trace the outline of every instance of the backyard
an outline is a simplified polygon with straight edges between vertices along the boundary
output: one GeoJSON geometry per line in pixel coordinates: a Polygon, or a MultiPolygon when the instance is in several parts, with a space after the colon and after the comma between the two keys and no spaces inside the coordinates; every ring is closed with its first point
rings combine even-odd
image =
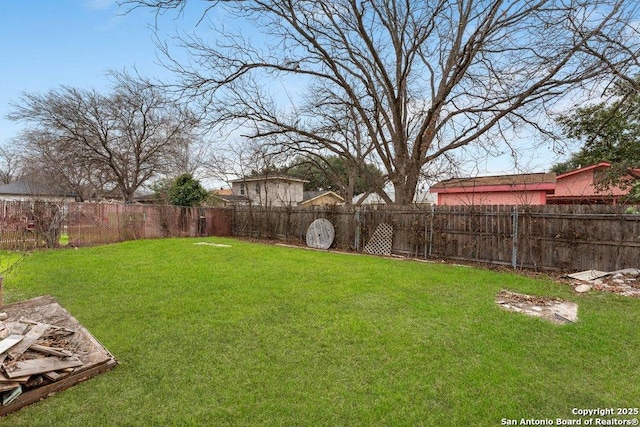
{"type": "Polygon", "coordinates": [[[60,425],[333,425],[504,425],[512,420],[578,419],[573,408],[637,408],[640,404],[640,299],[604,293],[574,294],[570,287],[547,278],[454,265],[310,250],[219,238],[179,238],[135,241],[89,248],[34,251],[4,275],[4,304],[47,294],[52,295],[118,359],[118,367],[1,419],[0,424],[13,426],[60,425]],[[494,298],[502,290],[563,298],[580,304],[577,323],[561,325],[499,309],[494,298]]]}

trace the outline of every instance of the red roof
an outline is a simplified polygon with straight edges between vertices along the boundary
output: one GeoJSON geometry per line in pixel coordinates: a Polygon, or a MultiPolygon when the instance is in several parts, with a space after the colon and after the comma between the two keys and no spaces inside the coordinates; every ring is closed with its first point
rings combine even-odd
{"type": "Polygon", "coordinates": [[[540,191],[551,192],[555,189],[556,177],[554,173],[532,173],[528,174],[522,174],[491,176],[468,178],[455,178],[439,182],[431,187],[429,191],[435,193],[452,193],[475,192],[499,192],[522,191],[540,191]]]}
{"type": "MultiPolygon", "coordinates": [[[[445,204],[452,202],[446,196],[457,197],[461,194],[485,194],[492,194],[493,201],[510,193],[531,194],[546,194],[543,203],[566,203],[570,202],[593,203],[615,203],[619,197],[624,196],[629,191],[615,186],[604,193],[596,187],[596,176],[594,172],[611,167],[610,162],[600,162],[598,163],[570,171],[556,176],[554,173],[538,173],[461,178],[455,178],[442,181],[432,186],[429,191],[438,194],[445,204]]],[[[640,178],[640,168],[629,169],[629,175],[636,178],[640,178]]]]}
{"type": "Polygon", "coordinates": [[[612,165],[608,162],[602,162],[588,166],[580,168],[567,172],[564,173],[557,176],[557,179],[560,179],[577,174],[586,172],[586,171],[610,167],[612,165]]]}

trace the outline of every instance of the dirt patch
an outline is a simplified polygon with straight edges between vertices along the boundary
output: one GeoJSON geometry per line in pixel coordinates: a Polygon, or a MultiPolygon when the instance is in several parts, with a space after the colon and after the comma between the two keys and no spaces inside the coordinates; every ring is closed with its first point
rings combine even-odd
{"type": "Polygon", "coordinates": [[[502,308],[506,310],[544,319],[555,324],[564,324],[575,323],[578,319],[577,315],[578,305],[571,302],[552,297],[544,297],[521,294],[505,290],[501,290],[496,297],[496,303],[502,308]]]}
{"type": "Polygon", "coordinates": [[[228,248],[232,247],[231,245],[214,243],[208,242],[196,242],[198,243],[194,243],[194,245],[208,246],[219,247],[228,248]]]}

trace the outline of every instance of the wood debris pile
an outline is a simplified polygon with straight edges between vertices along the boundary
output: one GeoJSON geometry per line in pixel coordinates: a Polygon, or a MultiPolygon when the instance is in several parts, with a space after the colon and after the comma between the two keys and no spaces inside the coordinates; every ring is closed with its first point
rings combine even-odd
{"type": "Polygon", "coordinates": [[[529,295],[503,290],[496,295],[496,303],[502,308],[506,310],[525,314],[531,316],[541,318],[556,324],[562,324],[575,323],[578,319],[577,314],[578,308],[577,304],[559,299],[554,297],[529,295]]]}
{"type": "Polygon", "coordinates": [[[589,270],[567,275],[567,277],[573,279],[571,286],[578,292],[587,292],[591,290],[603,292],[609,292],[624,296],[640,298],[640,269],[631,268],[609,272],[605,272],[594,270],[589,270]]]}
{"type": "MultiPolygon", "coordinates": [[[[75,334],[73,330],[62,327],[40,323],[22,318],[17,321],[0,322],[0,386],[2,394],[2,405],[6,406],[17,398],[22,392],[39,386],[47,382],[52,382],[71,373],[74,368],[82,366],[81,360],[68,349],[70,342],[68,335],[75,334]]],[[[0,316],[5,317],[7,313],[2,313],[0,316]]]]}
{"type": "Polygon", "coordinates": [[[107,370],[113,367],[117,363],[111,354],[103,347],[72,317],[50,297],[46,296],[3,307],[0,311],[0,416],[5,415],[107,370]]]}

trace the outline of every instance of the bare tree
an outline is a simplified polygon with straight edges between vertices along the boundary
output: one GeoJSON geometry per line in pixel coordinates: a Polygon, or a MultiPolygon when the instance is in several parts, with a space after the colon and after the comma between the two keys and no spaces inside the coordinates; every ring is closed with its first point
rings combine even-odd
{"type": "Polygon", "coordinates": [[[0,146],[0,184],[8,184],[16,180],[21,175],[23,162],[21,160],[21,153],[19,149],[13,145],[0,146]]]}
{"type": "Polygon", "coordinates": [[[22,143],[34,164],[65,179],[60,182],[84,195],[93,194],[101,195],[114,188],[125,201],[131,201],[137,189],[152,178],[168,171],[180,156],[199,123],[194,115],[167,97],[165,93],[146,79],[133,77],[126,72],[112,74],[115,84],[112,92],[106,95],[93,90],[85,90],[64,86],[43,94],[24,94],[20,102],[13,105],[14,109],[8,118],[25,122],[31,126],[22,136],[22,143]]]}
{"type": "MultiPolygon", "coordinates": [[[[492,148],[502,141],[500,137],[523,125],[547,133],[537,118],[559,100],[597,86],[606,73],[611,73],[610,50],[638,53],[638,37],[629,34],[629,28],[638,17],[638,3],[624,0],[535,0],[513,1],[486,0],[223,0],[211,2],[206,14],[223,7],[234,21],[242,21],[263,34],[263,39],[221,32],[215,42],[194,35],[180,39],[190,55],[188,63],[172,58],[167,45],[162,46],[170,67],[180,74],[183,93],[200,102],[216,124],[241,123],[249,137],[278,144],[282,149],[299,152],[326,151],[360,162],[364,160],[381,165],[395,189],[395,203],[411,203],[421,174],[434,163],[464,146],[477,145],[492,148]],[[337,128],[341,118],[354,114],[364,147],[359,153],[337,128]],[[306,89],[291,96],[289,105],[282,105],[280,84],[290,76],[307,80],[306,89]],[[340,115],[326,114],[341,108],[340,115]]],[[[153,7],[158,13],[186,7],[186,0],[125,0],[130,7],[153,7]]],[[[615,61],[617,69],[631,64],[632,55],[615,61]]]]}
{"type": "Polygon", "coordinates": [[[14,147],[21,152],[20,163],[23,178],[32,183],[55,183],[57,187],[73,194],[81,200],[103,197],[113,193],[115,188],[110,174],[100,163],[86,161],[78,161],[77,150],[72,144],[56,144],[56,135],[41,129],[29,129],[21,132],[12,142],[14,147]]]}
{"type": "MultiPolygon", "coordinates": [[[[640,92],[640,81],[637,77],[640,66],[640,47],[637,42],[640,37],[640,28],[637,13],[639,5],[633,4],[623,9],[619,24],[619,30],[614,34],[610,34],[605,31],[599,31],[593,34],[582,47],[584,52],[597,58],[609,68],[611,77],[609,85],[615,84],[619,87],[626,82],[629,88],[636,92],[640,92]]],[[[579,25],[574,25],[573,29],[578,36],[584,37],[589,29],[579,25]]]]}

